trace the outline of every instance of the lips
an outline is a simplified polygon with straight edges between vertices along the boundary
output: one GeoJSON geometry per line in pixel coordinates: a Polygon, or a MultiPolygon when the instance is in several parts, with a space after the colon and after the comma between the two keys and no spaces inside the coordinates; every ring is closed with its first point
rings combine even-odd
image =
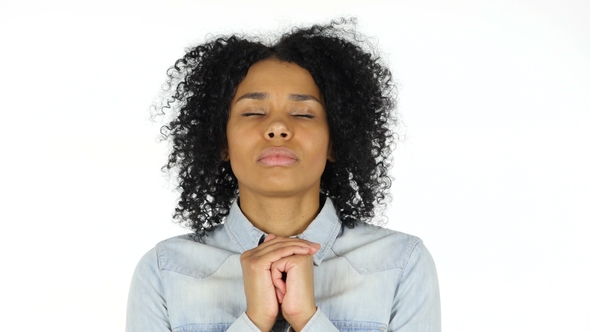
{"type": "Polygon", "coordinates": [[[259,157],[258,160],[261,164],[268,166],[288,166],[298,161],[298,159],[295,153],[289,149],[284,147],[271,147],[264,150],[259,157]]]}

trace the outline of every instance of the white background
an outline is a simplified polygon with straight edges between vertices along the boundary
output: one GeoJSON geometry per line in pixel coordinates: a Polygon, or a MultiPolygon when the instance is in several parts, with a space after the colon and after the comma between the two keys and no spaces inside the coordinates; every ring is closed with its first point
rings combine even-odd
{"type": "Polygon", "coordinates": [[[393,202],[390,206],[388,227],[421,236],[436,260],[441,288],[444,331],[590,331],[590,132],[590,13],[588,1],[362,1],[217,1],[148,1],[22,1],[19,5],[0,4],[0,144],[1,298],[2,330],[87,331],[123,331],[128,284],[134,267],[141,255],[163,239],[186,231],[170,221],[176,194],[159,169],[165,161],[167,146],[156,142],[158,126],[149,122],[149,107],[165,78],[165,71],[189,45],[195,45],[207,35],[238,31],[257,34],[312,22],[324,23],[339,16],[357,16],[361,32],[376,39],[398,82],[402,140],[395,153],[393,202]]]}

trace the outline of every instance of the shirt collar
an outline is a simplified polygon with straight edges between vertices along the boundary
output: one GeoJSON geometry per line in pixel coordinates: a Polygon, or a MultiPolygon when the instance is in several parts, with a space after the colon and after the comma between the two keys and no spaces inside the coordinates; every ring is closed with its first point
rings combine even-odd
{"type": "MultiPolygon", "coordinates": [[[[336,214],[335,208],[330,198],[327,198],[325,203],[320,212],[303,233],[296,236],[298,238],[321,244],[320,250],[314,256],[314,264],[319,265],[331,248],[342,226],[336,214]]],[[[225,227],[231,239],[236,245],[242,253],[257,246],[262,236],[266,234],[252,225],[250,221],[245,217],[238,205],[237,200],[233,203],[225,222],[225,227]]]]}

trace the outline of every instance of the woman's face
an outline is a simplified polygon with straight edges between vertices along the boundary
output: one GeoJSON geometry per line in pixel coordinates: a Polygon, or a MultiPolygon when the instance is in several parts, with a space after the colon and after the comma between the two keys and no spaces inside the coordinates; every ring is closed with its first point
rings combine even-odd
{"type": "Polygon", "coordinates": [[[310,195],[318,196],[320,188],[320,179],[329,156],[330,146],[329,128],[321,94],[310,73],[296,64],[271,59],[261,61],[252,65],[243,81],[239,84],[234,98],[231,103],[229,119],[227,125],[227,158],[237,179],[241,195],[258,195],[274,197],[286,197],[310,195]]]}

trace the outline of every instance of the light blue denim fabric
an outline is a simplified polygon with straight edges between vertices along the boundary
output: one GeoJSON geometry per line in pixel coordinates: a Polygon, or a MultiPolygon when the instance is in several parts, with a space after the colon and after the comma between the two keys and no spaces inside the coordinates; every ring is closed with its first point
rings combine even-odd
{"type": "MultiPolygon", "coordinates": [[[[353,230],[343,226],[337,217],[333,203],[328,198],[320,213],[305,231],[297,237],[321,244],[321,248],[314,256],[315,272],[314,276],[315,298],[318,310],[302,331],[396,331],[400,332],[415,331],[425,332],[440,331],[440,302],[436,269],[432,258],[420,239],[413,236],[366,224],[359,224],[353,230]]],[[[239,258],[241,253],[257,246],[264,233],[253,226],[242,213],[235,202],[224,224],[211,231],[202,243],[195,242],[186,235],[172,238],[159,243],[142,257],[132,279],[128,302],[126,332],[164,331],[185,332],[259,331],[245,314],[246,306],[242,274],[239,258]]],[[[288,331],[289,325],[280,316],[272,331],[288,331]]]]}

